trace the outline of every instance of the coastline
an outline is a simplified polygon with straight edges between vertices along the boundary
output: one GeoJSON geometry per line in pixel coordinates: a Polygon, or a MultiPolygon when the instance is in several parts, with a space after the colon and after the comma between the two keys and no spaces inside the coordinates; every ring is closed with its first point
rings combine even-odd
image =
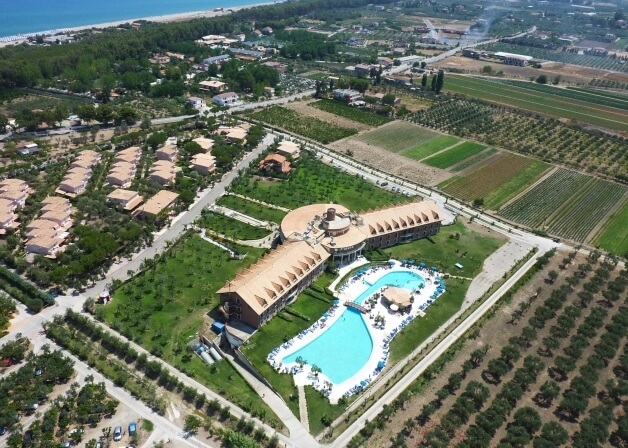
{"type": "Polygon", "coordinates": [[[8,36],[0,37],[0,47],[12,45],[18,45],[27,41],[29,37],[33,37],[37,35],[53,35],[61,33],[70,33],[93,29],[102,29],[119,26],[137,21],[146,21],[160,23],[166,23],[186,21],[201,18],[208,18],[227,15],[240,10],[270,5],[283,2],[280,0],[279,1],[269,2],[255,3],[247,5],[228,7],[221,11],[216,11],[213,9],[170,14],[135,18],[71,27],[20,34],[13,36],[8,36]]]}

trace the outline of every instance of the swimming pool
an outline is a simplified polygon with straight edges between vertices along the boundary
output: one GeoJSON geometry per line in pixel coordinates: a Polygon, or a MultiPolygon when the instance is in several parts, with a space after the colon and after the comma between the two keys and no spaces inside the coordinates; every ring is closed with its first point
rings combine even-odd
{"type": "MultiPolygon", "coordinates": [[[[282,363],[295,363],[298,357],[304,359],[310,366],[315,365],[319,367],[324,375],[334,384],[340,384],[355,375],[368,362],[373,350],[373,342],[363,315],[358,311],[347,308],[337,320],[314,340],[300,349],[283,358],[282,363]]],[[[360,304],[373,294],[386,286],[393,286],[413,290],[424,284],[423,278],[414,272],[406,271],[393,271],[384,275],[372,284],[365,283],[370,286],[354,300],[360,304]]]]}

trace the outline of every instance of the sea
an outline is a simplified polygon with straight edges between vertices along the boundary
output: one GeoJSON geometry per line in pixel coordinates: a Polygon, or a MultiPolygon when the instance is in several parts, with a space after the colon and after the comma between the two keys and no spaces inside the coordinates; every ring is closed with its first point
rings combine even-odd
{"type": "Polygon", "coordinates": [[[173,14],[212,10],[221,7],[227,9],[231,7],[244,6],[266,2],[258,0],[0,0],[0,38],[22,34],[35,33],[96,24],[173,14]]]}

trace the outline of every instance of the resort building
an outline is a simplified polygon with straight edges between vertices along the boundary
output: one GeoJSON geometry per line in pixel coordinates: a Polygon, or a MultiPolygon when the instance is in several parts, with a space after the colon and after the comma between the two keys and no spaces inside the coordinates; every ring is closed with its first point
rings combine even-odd
{"type": "Polygon", "coordinates": [[[167,145],[157,150],[155,154],[157,159],[171,162],[175,163],[178,159],[178,149],[176,145],[167,145]]]}
{"type": "Polygon", "coordinates": [[[505,64],[509,65],[522,66],[527,66],[529,62],[534,59],[530,56],[503,52],[497,52],[493,55],[498,58],[505,64]]]}
{"type": "Polygon", "coordinates": [[[382,248],[434,235],[439,232],[444,215],[436,203],[429,201],[423,201],[404,204],[358,214],[338,204],[313,204],[293,210],[286,215],[280,224],[280,237],[282,244],[273,252],[255,265],[244,271],[218,291],[223,315],[227,321],[237,319],[255,328],[259,328],[292,300],[322,272],[327,261],[331,260],[338,265],[348,264],[356,260],[365,249],[382,248]]]}
{"type": "Polygon", "coordinates": [[[205,103],[204,99],[197,97],[188,97],[187,102],[191,104],[194,109],[199,110],[203,109],[205,107],[205,103]]]}
{"type": "Polygon", "coordinates": [[[197,154],[192,157],[191,163],[191,167],[196,170],[199,174],[208,175],[213,174],[216,169],[216,162],[214,157],[209,154],[197,154]]]}
{"type": "Polygon", "coordinates": [[[227,88],[227,84],[221,81],[213,80],[208,81],[201,81],[199,84],[199,90],[207,92],[221,93],[227,88]]]}
{"type": "Polygon", "coordinates": [[[192,140],[192,141],[198,144],[205,153],[209,152],[213,148],[214,142],[214,140],[212,139],[207,138],[203,137],[199,137],[192,140]]]}
{"type": "Polygon", "coordinates": [[[333,98],[347,103],[351,103],[362,99],[362,95],[359,91],[346,89],[335,89],[333,92],[333,98]]]}
{"type": "Polygon", "coordinates": [[[120,188],[115,190],[107,196],[108,202],[113,203],[119,205],[122,209],[126,211],[130,211],[137,207],[143,200],[142,196],[140,196],[137,192],[120,188]]]}
{"type": "Polygon", "coordinates": [[[178,194],[165,190],[161,190],[135,211],[135,216],[157,216],[164,210],[173,207],[178,197],[178,194]]]}
{"type": "Polygon", "coordinates": [[[259,162],[259,168],[264,171],[274,173],[286,173],[290,172],[291,168],[291,164],[286,158],[286,157],[280,154],[269,154],[263,159],[259,162]]]}
{"type": "Polygon", "coordinates": [[[292,141],[282,140],[276,150],[277,153],[282,155],[286,157],[290,157],[294,161],[298,160],[300,156],[300,146],[292,141]]]}

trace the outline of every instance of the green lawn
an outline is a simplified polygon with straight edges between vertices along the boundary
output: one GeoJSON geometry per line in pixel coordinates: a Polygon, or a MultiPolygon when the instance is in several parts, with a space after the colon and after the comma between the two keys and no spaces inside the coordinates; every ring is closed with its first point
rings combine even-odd
{"type": "Polygon", "coordinates": [[[621,256],[628,257],[628,200],[610,219],[600,236],[596,239],[595,244],[600,247],[608,251],[621,256]]]}
{"type": "Polygon", "coordinates": [[[368,144],[377,146],[393,152],[401,152],[415,148],[442,135],[426,128],[402,121],[395,121],[386,125],[360,135],[357,139],[368,144]]]}
{"type": "Polygon", "coordinates": [[[267,416],[276,419],[270,409],[250,388],[241,376],[225,360],[215,364],[218,369],[214,372],[201,360],[195,356],[186,361],[187,345],[195,334],[204,328],[204,316],[208,313],[217,319],[218,296],[214,293],[238,272],[254,263],[263,253],[262,249],[243,247],[239,250],[248,255],[242,260],[230,260],[228,253],[194,235],[186,237],[167,252],[163,262],[156,263],[154,267],[141,273],[115,291],[110,304],[97,307],[96,314],[114,329],[138,343],[151,352],[200,381],[241,407],[265,412],[267,416]]]}
{"type": "Polygon", "coordinates": [[[441,150],[458,143],[460,139],[456,137],[447,135],[441,135],[419,146],[403,152],[401,153],[405,156],[412,159],[419,160],[423,159],[441,150]]]}
{"type": "MultiPolygon", "coordinates": [[[[261,373],[282,396],[295,415],[299,416],[298,394],[291,375],[277,373],[266,360],[269,353],[275,348],[310,326],[326,312],[332,305],[333,297],[319,292],[320,296],[325,296],[329,302],[318,299],[306,294],[302,293],[291,308],[308,317],[308,321],[286,313],[277,316],[267,324],[260,328],[258,332],[244,344],[242,351],[261,373]]],[[[334,278],[324,274],[315,283],[324,287],[330,285],[334,278]]]]}
{"type": "Polygon", "coordinates": [[[521,171],[513,176],[508,180],[489,192],[484,198],[484,206],[488,209],[497,210],[510,199],[514,197],[538,179],[551,166],[543,162],[534,160],[526,167],[521,171]]]}
{"type": "Polygon", "coordinates": [[[232,218],[213,212],[204,212],[200,220],[200,226],[214,231],[235,239],[244,240],[256,240],[266,237],[270,233],[267,229],[255,227],[232,218]]]}
{"type": "Polygon", "coordinates": [[[310,153],[303,152],[297,167],[288,180],[280,181],[270,181],[247,175],[239,177],[232,185],[232,190],[245,196],[293,209],[305,205],[324,202],[341,204],[354,211],[360,211],[402,202],[406,199],[402,196],[377,187],[371,183],[358,177],[344,173],[315,159],[310,153]]]}
{"type": "Polygon", "coordinates": [[[271,222],[280,223],[283,218],[286,214],[284,211],[272,208],[232,195],[223,195],[217,202],[217,204],[240,212],[257,219],[271,222]]]}
{"type": "Polygon", "coordinates": [[[435,155],[423,161],[423,163],[439,168],[444,169],[456,164],[484,150],[486,146],[478,143],[467,141],[445,151],[435,155]]]}

